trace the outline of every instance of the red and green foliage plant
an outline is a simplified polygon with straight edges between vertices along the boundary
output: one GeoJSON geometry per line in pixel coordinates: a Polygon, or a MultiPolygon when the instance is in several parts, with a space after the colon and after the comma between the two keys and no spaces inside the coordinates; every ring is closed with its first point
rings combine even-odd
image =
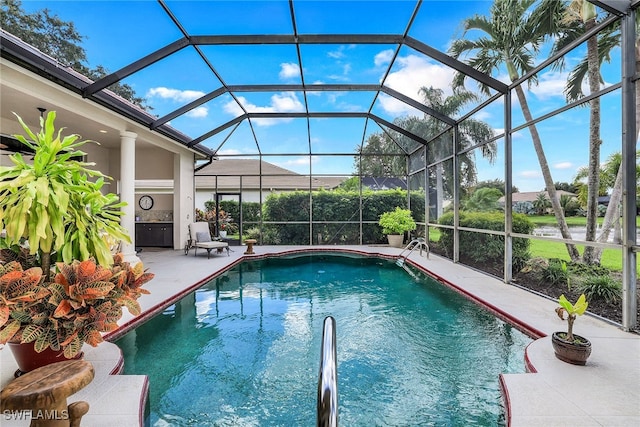
{"type": "Polygon", "coordinates": [[[103,341],[102,333],[115,330],[123,312],[121,308],[126,307],[131,314],[138,315],[141,310],[137,300],[143,294],[150,293],[141,287],[155,276],[145,271],[142,263],[132,265],[123,261],[122,254],[116,254],[111,268],[98,265],[94,259],[82,261],[76,260],[69,264],[56,263],[57,271],[52,282],[45,282],[41,267],[35,267],[24,270],[18,262],[14,261],[0,266],[0,343],[4,344],[8,342],[33,343],[36,351],[40,352],[50,347],[54,351],[63,351],[66,358],[73,358],[80,352],[84,342],[94,347],[103,341]]]}

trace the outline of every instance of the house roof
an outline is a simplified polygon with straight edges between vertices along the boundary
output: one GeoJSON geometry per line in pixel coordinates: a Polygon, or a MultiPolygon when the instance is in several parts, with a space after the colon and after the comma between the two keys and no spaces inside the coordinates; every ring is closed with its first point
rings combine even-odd
{"type": "Polygon", "coordinates": [[[401,178],[391,177],[362,177],[361,180],[362,185],[371,189],[372,190],[380,190],[395,189],[397,188],[405,190],[407,189],[407,185],[406,180],[401,178]]]}
{"type": "Polygon", "coordinates": [[[348,177],[334,176],[319,177],[315,175],[312,180],[308,175],[302,175],[268,162],[255,159],[220,159],[195,172],[195,189],[216,189],[221,190],[240,189],[240,180],[243,189],[256,190],[260,188],[260,175],[262,175],[262,188],[266,190],[287,190],[308,189],[311,184],[311,189],[332,189],[341,184],[348,177]]]}

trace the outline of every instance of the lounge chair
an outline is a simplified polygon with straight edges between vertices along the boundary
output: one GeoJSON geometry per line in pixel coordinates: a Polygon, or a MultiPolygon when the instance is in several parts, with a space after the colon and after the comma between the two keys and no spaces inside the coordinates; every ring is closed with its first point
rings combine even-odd
{"type": "Polygon", "coordinates": [[[197,222],[189,224],[190,241],[188,246],[189,248],[194,247],[195,251],[194,256],[197,256],[197,248],[203,248],[207,250],[209,259],[212,249],[216,249],[218,253],[222,253],[223,249],[227,249],[227,254],[229,257],[229,246],[227,242],[217,241],[212,239],[210,234],[208,222],[197,222]]]}

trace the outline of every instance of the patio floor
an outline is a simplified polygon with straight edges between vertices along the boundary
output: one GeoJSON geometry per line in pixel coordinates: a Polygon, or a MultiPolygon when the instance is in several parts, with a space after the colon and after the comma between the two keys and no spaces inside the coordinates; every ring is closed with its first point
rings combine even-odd
{"type": "MultiPolygon", "coordinates": [[[[592,316],[582,316],[576,323],[575,332],[592,340],[593,350],[586,367],[573,366],[555,359],[548,335],[538,339],[528,346],[524,356],[526,364],[533,373],[501,375],[500,381],[508,410],[509,426],[640,426],[640,335],[624,332],[617,326],[592,316]]],[[[463,293],[467,294],[502,317],[516,322],[521,329],[543,336],[567,327],[554,313],[555,302],[502,282],[484,274],[433,255],[428,259],[414,252],[408,262],[426,270],[463,293]]],[[[70,398],[69,402],[86,399],[91,405],[90,411],[83,419],[83,425],[98,427],[127,426],[136,425],[141,418],[140,403],[144,401],[148,384],[145,376],[111,375],[122,370],[122,354],[114,344],[106,343],[96,348],[85,346],[85,359],[95,364],[96,376],[93,382],[70,398]]],[[[126,312],[121,322],[123,326],[130,325],[161,310],[167,302],[174,300],[189,292],[206,278],[251,255],[244,255],[245,246],[234,246],[229,256],[225,253],[208,258],[204,249],[194,256],[193,248],[187,257],[182,251],[145,249],[139,255],[146,268],[156,277],[144,286],[152,292],[139,300],[143,310],[142,317],[135,319],[126,312]]],[[[384,246],[313,246],[312,250],[336,250],[395,257],[401,250],[384,246]]],[[[3,387],[9,382],[16,367],[9,349],[0,350],[0,380],[3,387]]],[[[256,257],[310,249],[297,246],[255,246],[256,257]]],[[[28,422],[3,413],[0,424],[4,426],[27,426],[28,422]]]]}

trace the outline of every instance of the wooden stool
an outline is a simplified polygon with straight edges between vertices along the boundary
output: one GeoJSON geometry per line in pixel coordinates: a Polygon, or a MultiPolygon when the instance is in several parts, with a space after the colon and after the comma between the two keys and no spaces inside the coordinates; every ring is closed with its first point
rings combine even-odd
{"type": "Polygon", "coordinates": [[[75,402],[67,406],[67,397],[75,393],[90,383],[94,377],[94,369],[91,363],[81,360],[70,360],[47,365],[26,373],[9,383],[0,393],[0,405],[3,412],[7,411],[32,410],[31,427],[79,427],[82,416],[88,412],[90,405],[86,402],[75,402]]]}
{"type": "Polygon", "coordinates": [[[247,245],[247,250],[243,253],[246,254],[254,254],[253,247],[254,244],[258,242],[257,241],[256,239],[247,239],[244,241],[247,245]]]}

